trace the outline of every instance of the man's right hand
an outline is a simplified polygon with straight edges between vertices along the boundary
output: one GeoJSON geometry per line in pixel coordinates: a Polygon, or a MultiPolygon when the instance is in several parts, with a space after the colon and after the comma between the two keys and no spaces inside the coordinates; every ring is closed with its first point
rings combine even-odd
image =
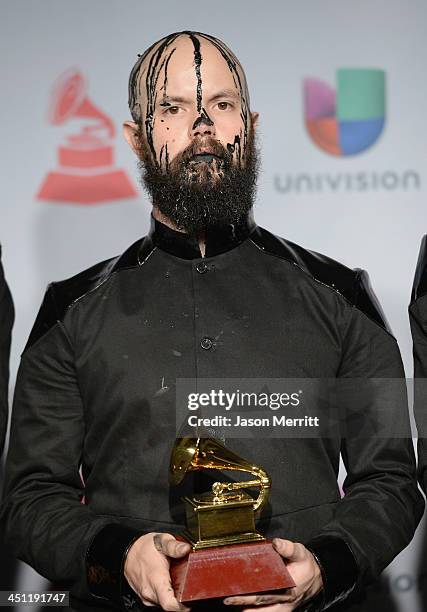
{"type": "Polygon", "coordinates": [[[164,610],[173,612],[178,611],[188,611],[189,608],[178,602],[174,595],[169,572],[170,558],[178,559],[187,555],[191,549],[190,544],[176,540],[171,534],[163,533],[149,533],[142,536],[133,543],[127,554],[124,569],[124,574],[130,586],[137,594],[146,606],[159,606],[164,610]]]}

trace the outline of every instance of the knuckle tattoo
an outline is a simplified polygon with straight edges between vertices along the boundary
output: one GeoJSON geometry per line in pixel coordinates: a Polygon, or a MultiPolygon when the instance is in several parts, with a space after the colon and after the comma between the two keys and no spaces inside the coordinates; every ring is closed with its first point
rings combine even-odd
{"type": "Polygon", "coordinates": [[[154,546],[159,552],[163,552],[162,540],[161,539],[161,534],[155,534],[153,538],[153,542],[154,546]]]}

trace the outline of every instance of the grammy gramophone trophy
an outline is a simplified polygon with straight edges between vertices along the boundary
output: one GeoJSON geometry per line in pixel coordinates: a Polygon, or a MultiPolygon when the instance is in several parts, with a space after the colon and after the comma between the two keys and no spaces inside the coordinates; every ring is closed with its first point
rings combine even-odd
{"type": "Polygon", "coordinates": [[[252,475],[252,479],[240,482],[214,482],[211,491],[183,499],[186,511],[186,530],[182,535],[192,546],[192,550],[186,558],[172,561],[171,568],[172,583],[178,600],[184,602],[241,594],[265,592],[295,586],[282,558],[265,538],[255,530],[255,514],[266,504],[271,484],[269,476],[260,466],[252,465],[213,438],[178,438],[172,451],[169,476],[171,485],[178,485],[188,472],[202,469],[245,472],[252,475]],[[244,489],[259,487],[258,497],[254,499],[244,489]]]}

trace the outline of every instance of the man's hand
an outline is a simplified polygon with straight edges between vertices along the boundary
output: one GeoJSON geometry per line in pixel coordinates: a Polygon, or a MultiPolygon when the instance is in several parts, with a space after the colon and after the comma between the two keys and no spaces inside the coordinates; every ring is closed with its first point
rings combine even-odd
{"type": "Polygon", "coordinates": [[[259,606],[263,606],[263,612],[290,612],[296,609],[302,604],[317,595],[324,586],[319,567],[310,551],[301,544],[277,538],[273,540],[273,547],[287,562],[287,568],[297,586],[282,591],[257,595],[228,597],[224,600],[224,604],[243,606],[243,612],[253,612],[259,606]]]}
{"type": "Polygon", "coordinates": [[[189,608],[179,603],[175,597],[171,583],[169,569],[170,563],[169,558],[180,558],[185,556],[190,552],[191,546],[187,543],[178,541],[171,534],[161,533],[148,533],[136,540],[130,548],[125,561],[124,574],[130,586],[137,594],[146,606],[159,606],[164,610],[173,612],[178,611],[188,611],[189,608]]]}

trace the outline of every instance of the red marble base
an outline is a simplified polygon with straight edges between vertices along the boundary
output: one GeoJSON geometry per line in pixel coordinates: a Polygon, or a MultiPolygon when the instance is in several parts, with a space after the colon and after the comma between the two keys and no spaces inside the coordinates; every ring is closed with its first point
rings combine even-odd
{"type": "Polygon", "coordinates": [[[172,560],[171,567],[171,577],[176,597],[181,602],[188,602],[229,596],[233,595],[266,592],[296,586],[287,569],[283,559],[273,548],[271,542],[264,541],[254,543],[231,545],[209,548],[190,552],[188,556],[179,560],[172,560]]]}

